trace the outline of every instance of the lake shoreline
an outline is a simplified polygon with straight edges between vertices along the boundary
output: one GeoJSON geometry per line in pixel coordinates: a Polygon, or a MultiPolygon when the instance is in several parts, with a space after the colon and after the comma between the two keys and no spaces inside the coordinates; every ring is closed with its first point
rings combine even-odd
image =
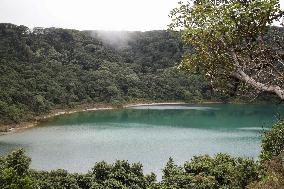
{"type": "MultiPolygon", "coordinates": [[[[43,122],[51,118],[62,115],[67,115],[75,113],[92,111],[109,110],[126,108],[133,107],[149,105],[171,105],[178,104],[176,105],[188,104],[192,104],[190,103],[183,102],[179,101],[175,101],[177,102],[147,102],[127,103],[123,104],[118,106],[119,105],[98,104],[88,105],[81,105],[78,107],[73,108],[69,109],[57,109],[51,110],[51,112],[47,114],[40,116],[35,117],[33,120],[29,121],[21,122],[16,124],[0,125],[0,136],[2,135],[11,134],[16,132],[20,132],[30,128],[36,127],[39,123],[43,122]]],[[[205,102],[201,103],[196,103],[199,104],[203,104],[222,103],[220,102],[205,102]]]]}
{"type": "MultiPolygon", "coordinates": [[[[218,153],[225,153],[235,157],[242,157],[257,158],[260,152],[260,139],[262,132],[270,130],[273,119],[274,105],[265,106],[230,103],[187,103],[181,102],[175,103],[171,102],[161,103],[125,103],[123,109],[121,104],[111,110],[96,111],[103,108],[103,104],[99,107],[91,108],[92,103],[81,113],[74,113],[68,109],[70,115],[62,115],[42,122],[30,129],[10,134],[0,136],[0,154],[5,155],[17,148],[23,148],[33,160],[31,169],[47,171],[61,169],[66,170],[70,173],[87,173],[96,162],[104,161],[110,163],[114,163],[116,159],[127,160],[131,163],[139,162],[144,164],[144,173],[154,172],[161,177],[161,169],[168,161],[168,157],[175,158],[176,164],[180,165],[197,155],[208,154],[212,156],[218,153]]],[[[284,112],[284,105],[280,110],[284,112]]],[[[57,115],[64,113],[60,111],[57,115]]]]}
{"type": "Polygon", "coordinates": [[[35,127],[40,123],[45,121],[51,118],[62,115],[67,115],[80,112],[95,111],[104,110],[117,109],[117,108],[110,106],[106,106],[100,107],[95,106],[90,108],[90,107],[83,108],[65,109],[57,109],[53,110],[49,113],[42,116],[38,116],[33,119],[34,120],[22,122],[15,124],[11,124],[0,126],[0,136],[2,135],[11,134],[17,132],[23,131],[27,129],[35,127]]]}

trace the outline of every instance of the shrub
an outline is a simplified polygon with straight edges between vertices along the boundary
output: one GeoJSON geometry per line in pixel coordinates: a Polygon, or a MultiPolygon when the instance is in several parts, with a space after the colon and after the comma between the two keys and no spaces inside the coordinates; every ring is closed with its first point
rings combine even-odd
{"type": "Polygon", "coordinates": [[[0,157],[0,188],[3,189],[34,189],[38,188],[37,182],[34,178],[30,176],[29,171],[29,167],[31,160],[30,158],[24,155],[24,151],[21,149],[16,151],[15,151],[5,157],[0,157]]]}
{"type": "Polygon", "coordinates": [[[251,159],[243,158],[236,158],[226,154],[218,154],[213,157],[207,155],[199,156],[194,156],[190,161],[185,163],[182,167],[175,165],[172,159],[169,160],[164,170],[163,169],[164,175],[162,182],[163,187],[168,188],[187,188],[204,189],[211,188],[209,189],[230,188],[244,188],[251,182],[256,180],[258,176],[258,164],[251,159]]]}
{"type": "Polygon", "coordinates": [[[262,149],[261,154],[260,156],[261,160],[268,160],[279,155],[280,153],[284,151],[284,122],[279,122],[272,127],[272,130],[265,133],[262,140],[262,149]]]}

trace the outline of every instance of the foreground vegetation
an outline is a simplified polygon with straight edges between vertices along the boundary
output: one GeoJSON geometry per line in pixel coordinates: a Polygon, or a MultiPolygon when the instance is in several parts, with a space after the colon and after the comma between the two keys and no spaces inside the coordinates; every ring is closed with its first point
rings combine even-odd
{"type": "Polygon", "coordinates": [[[35,188],[48,189],[123,189],[129,188],[136,189],[150,188],[155,189],[218,189],[222,188],[235,189],[249,188],[254,189],[269,189],[267,188],[280,189],[284,187],[284,166],[283,162],[284,154],[284,122],[280,122],[273,126],[272,130],[264,134],[262,144],[261,160],[257,162],[251,159],[235,157],[225,154],[218,154],[213,157],[206,155],[193,157],[190,161],[186,162],[181,166],[176,165],[171,157],[163,170],[162,180],[158,182],[154,173],[144,175],[141,163],[135,163],[131,164],[126,161],[119,160],[112,164],[101,162],[96,163],[92,169],[87,174],[69,173],[65,170],[45,171],[37,171],[28,168],[32,160],[25,155],[23,150],[17,150],[4,157],[0,157],[0,188],[7,189],[31,189],[35,188]]]}

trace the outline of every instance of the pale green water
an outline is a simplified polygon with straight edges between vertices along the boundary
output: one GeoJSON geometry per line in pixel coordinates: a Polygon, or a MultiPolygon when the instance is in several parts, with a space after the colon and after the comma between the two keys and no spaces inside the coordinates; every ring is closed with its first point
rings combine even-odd
{"type": "Polygon", "coordinates": [[[130,108],[131,109],[85,112],[56,117],[38,127],[27,130],[23,132],[4,136],[0,136],[0,155],[5,154],[18,147],[23,147],[32,159],[32,168],[49,170],[52,169],[63,168],[73,172],[85,172],[91,169],[95,162],[104,160],[111,163],[117,159],[126,159],[132,162],[139,162],[143,163],[145,172],[155,172],[159,175],[169,157],[173,157],[176,162],[180,164],[189,159],[194,155],[203,154],[208,154],[212,155],[222,151],[237,156],[243,156],[257,158],[260,151],[260,135],[263,129],[269,129],[272,122],[276,122],[275,113],[284,113],[284,108],[271,105],[235,105],[214,104],[201,106],[185,105],[145,106],[130,108]]]}

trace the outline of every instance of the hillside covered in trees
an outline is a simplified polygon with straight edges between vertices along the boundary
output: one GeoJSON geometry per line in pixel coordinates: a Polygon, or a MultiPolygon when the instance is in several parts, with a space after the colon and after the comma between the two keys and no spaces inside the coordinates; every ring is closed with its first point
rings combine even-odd
{"type": "Polygon", "coordinates": [[[53,28],[35,28],[31,30],[24,26],[18,26],[11,24],[0,24],[0,31],[0,101],[0,123],[13,123],[44,113],[55,107],[71,107],[77,104],[92,103],[121,103],[146,99],[163,101],[174,100],[195,100],[212,98],[212,92],[209,85],[196,76],[191,77],[175,69],[181,58],[183,50],[178,40],[165,31],[115,33],[105,33],[93,31],[82,31],[53,28]]]}
{"type": "Polygon", "coordinates": [[[187,101],[191,102],[198,101],[227,101],[235,97],[239,83],[226,87],[230,90],[224,91],[214,91],[210,83],[205,81],[198,75],[185,73],[177,69],[184,52],[192,49],[183,48],[177,36],[167,31],[125,32],[81,31],[68,29],[52,28],[35,28],[31,30],[24,26],[2,23],[0,29],[0,124],[8,124],[30,119],[35,116],[47,113],[54,108],[74,107],[79,104],[96,103],[110,103],[115,104],[147,100],[154,101],[187,101]]]}

